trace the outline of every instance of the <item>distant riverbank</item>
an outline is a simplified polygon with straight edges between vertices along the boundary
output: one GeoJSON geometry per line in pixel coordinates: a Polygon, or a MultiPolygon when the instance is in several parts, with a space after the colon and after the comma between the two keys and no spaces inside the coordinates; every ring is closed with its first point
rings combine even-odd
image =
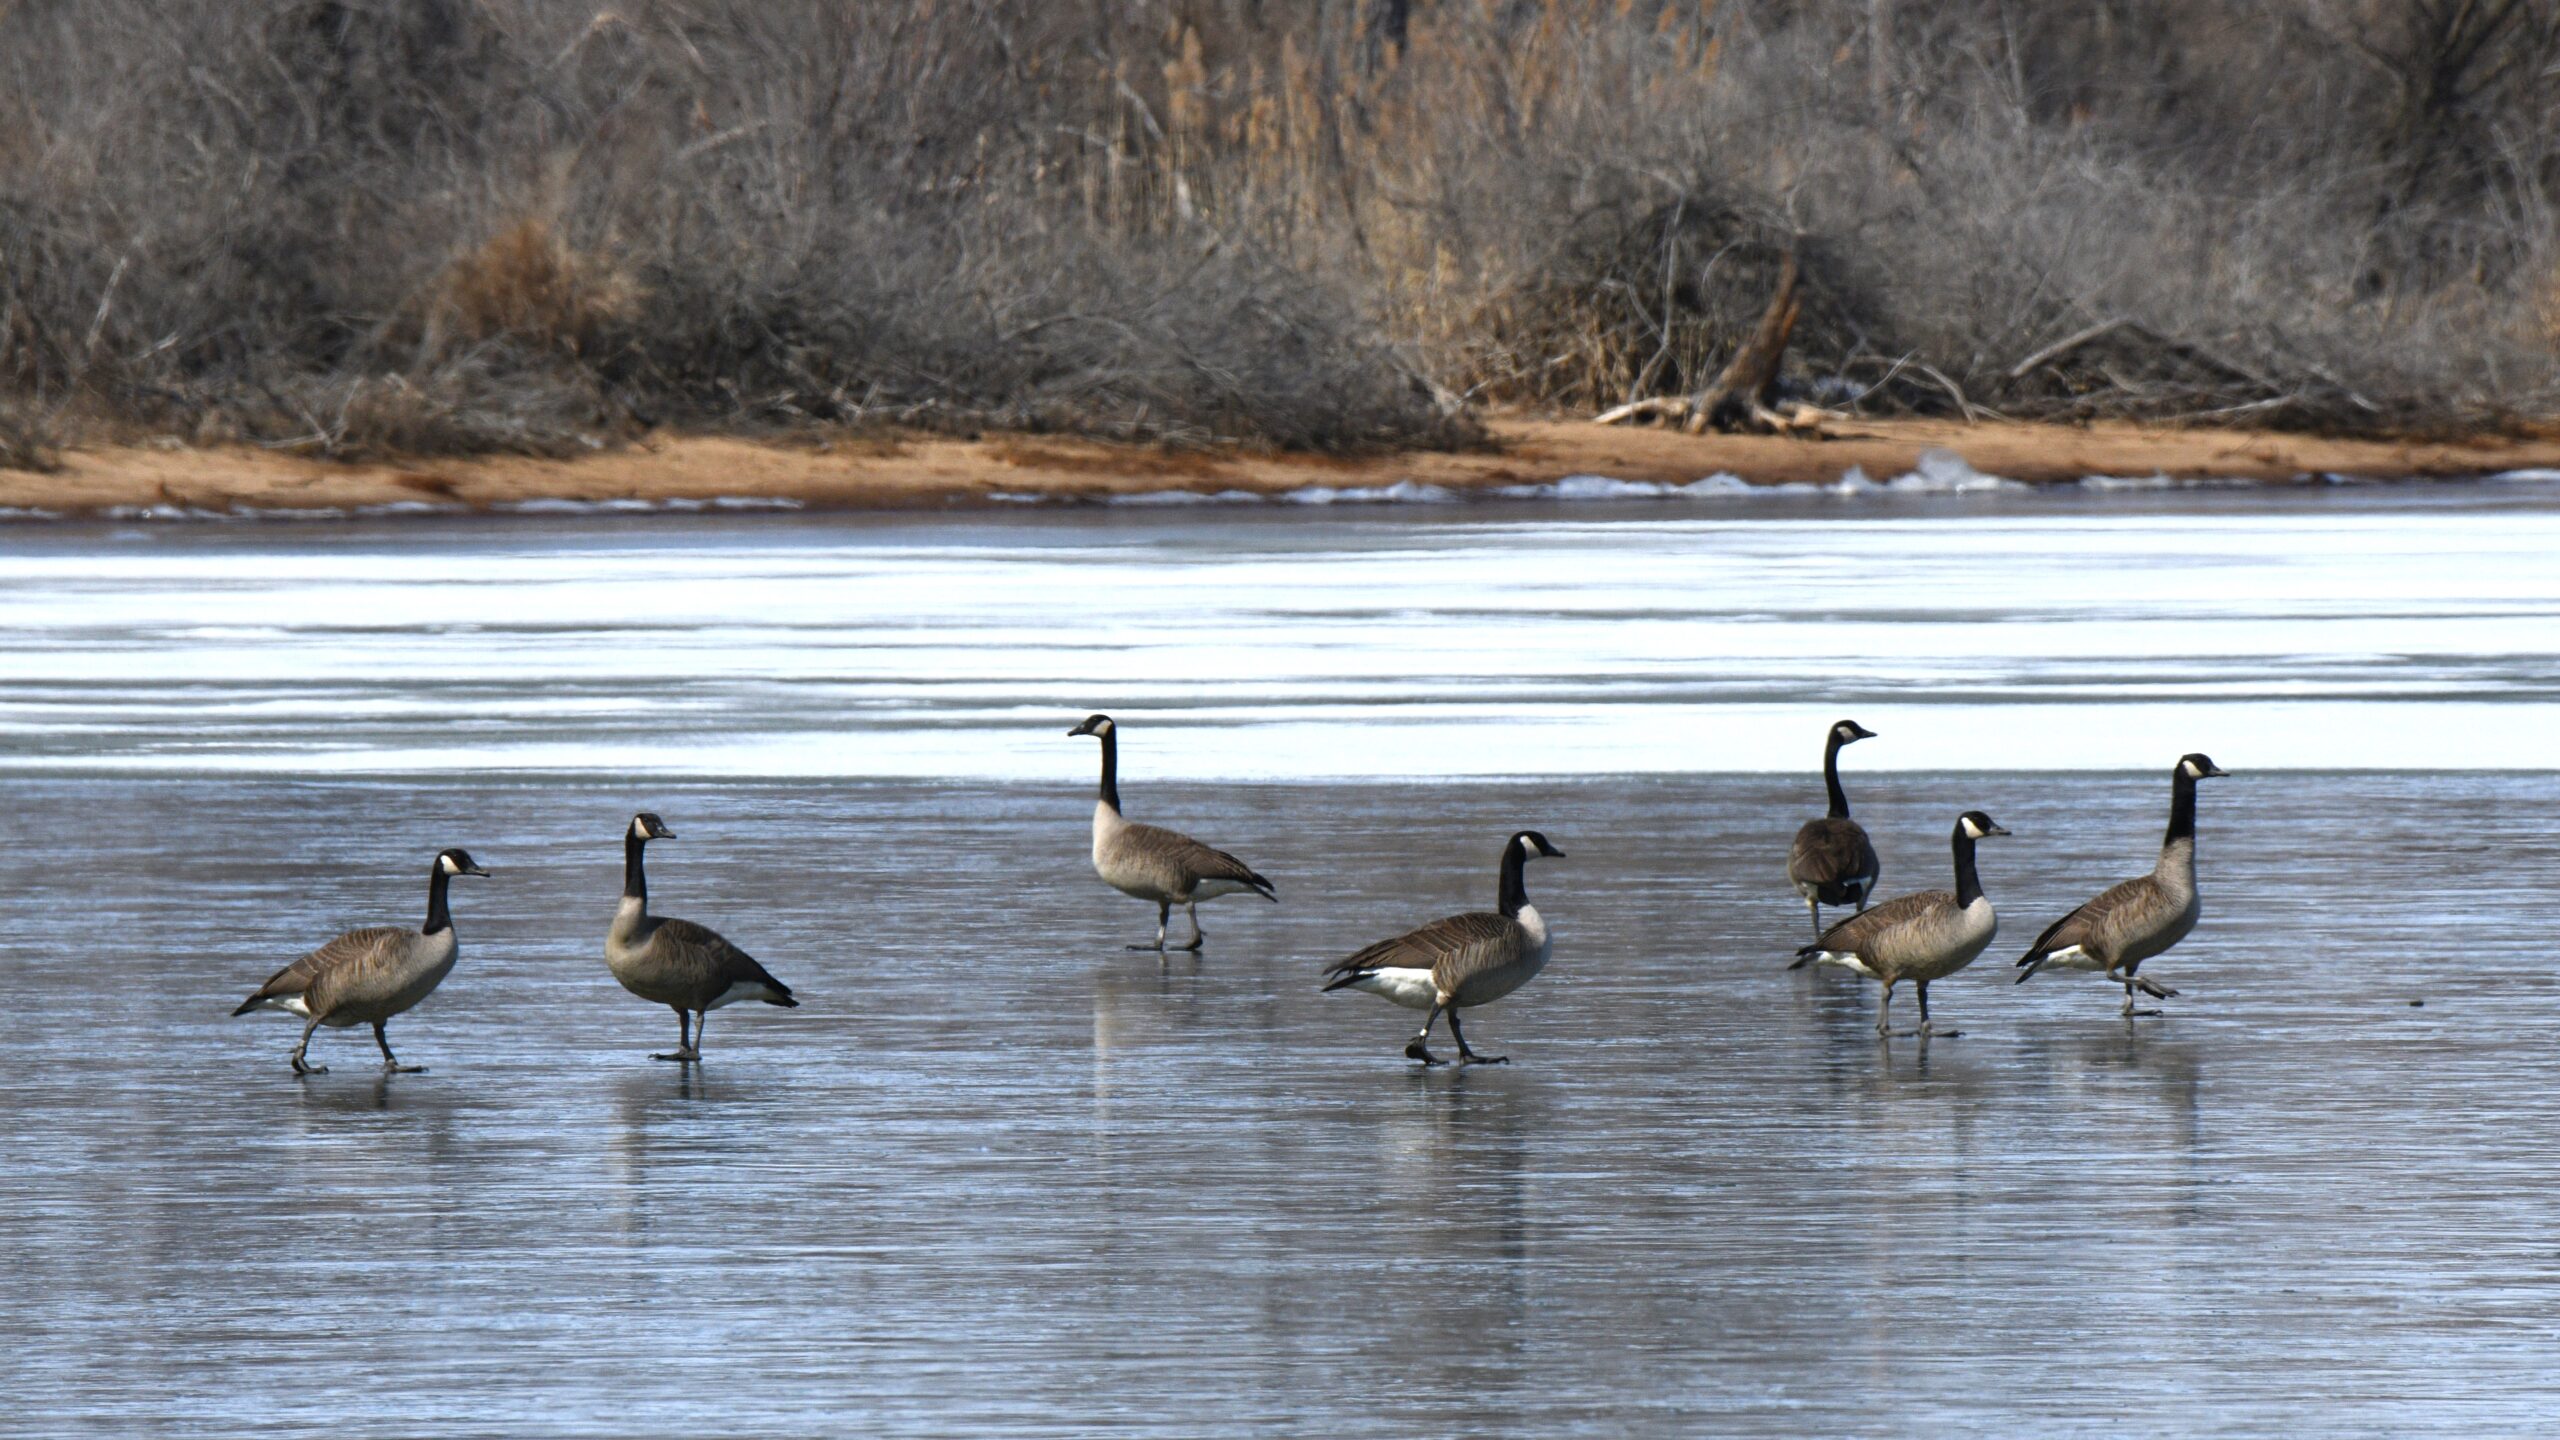
{"type": "Polygon", "coordinates": [[[1576,420],[1497,416],[1483,449],[1351,457],[1241,451],[1177,451],[1046,436],[867,436],[824,442],[668,435],[570,460],[506,456],[347,465],[250,447],[104,447],[70,450],[57,473],[0,472],[0,514],[15,518],[109,514],[163,517],[475,511],[550,507],[891,509],[1027,501],[1067,502],[1142,497],[1458,498],[1512,494],[1643,494],[1679,487],[1894,485],[1952,491],[2014,483],[2234,481],[2280,483],[2325,479],[2447,479],[2560,468],[2560,435],[2395,442],[2228,430],[1901,419],[1844,421],[1824,440],[1603,427],[1576,420]]]}

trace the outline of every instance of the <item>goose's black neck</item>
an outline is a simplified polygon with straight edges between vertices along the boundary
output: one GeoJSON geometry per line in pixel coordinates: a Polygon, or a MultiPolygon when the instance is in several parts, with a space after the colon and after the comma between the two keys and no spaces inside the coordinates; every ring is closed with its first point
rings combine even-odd
{"type": "Polygon", "coordinates": [[[1101,775],[1099,789],[1099,800],[1117,813],[1121,808],[1116,786],[1116,730],[1106,729],[1099,734],[1101,749],[1101,775]]]}
{"type": "Polygon", "coordinates": [[[1499,912],[1506,917],[1514,917],[1529,903],[1525,888],[1525,872],[1526,848],[1516,841],[1506,846],[1501,866],[1498,902],[1499,912]]]}
{"type": "Polygon", "coordinates": [[[1829,801],[1828,817],[1835,819],[1849,818],[1850,810],[1837,770],[1837,755],[1843,743],[1842,736],[1835,730],[1825,747],[1824,775],[1829,801]]]}
{"type": "Polygon", "coordinates": [[[2195,832],[2197,780],[2182,763],[2174,774],[2172,803],[2169,822],[2164,840],[2164,848],[2183,839],[2192,841],[2195,832]]]}
{"type": "Polygon", "coordinates": [[[1958,907],[1968,907],[1984,893],[1979,879],[1976,861],[1976,841],[1960,821],[1953,831],[1952,844],[1956,885],[1956,896],[1958,907]]]}
{"type": "Polygon", "coordinates": [[[421,933],[432,936],[452,927],[448,906],[448,887],[450,877],[440,856],[432,866],[427,916],[421,933]]]}
{"type": "Polygon", "coordinates": [[[645,901],[647,896],[643,859],[646,840],[635,830],[626,834],[625,848],[626,852],[624,898],[645,901]]]}

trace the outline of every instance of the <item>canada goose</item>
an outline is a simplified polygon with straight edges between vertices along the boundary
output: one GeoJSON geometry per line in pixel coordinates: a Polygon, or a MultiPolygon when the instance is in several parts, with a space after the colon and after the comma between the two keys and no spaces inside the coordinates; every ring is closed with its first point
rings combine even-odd
{"type": "Polygon", "coordinates": [[[791,990],[745,952],[708,927],[684,920],[649,915],[643,857],[648,840],[675,837],[654,812],[637,813],[625,834],[625,884],[622,899],[605,941],[605,958],[615,978],[634,995],[672,1007],[679,1014],[680,1044],[678,1051],[653,1054],[653,1060],[696,1062],[709,1010],[749,999],[787,1008],[799,1005],[791,990]]]}
{"type": "Polygon", "coordinates": [[[1877,1030],[1888,1035],[1891,996],[1897,981],[1913,980],[1920,1009],[1919,1035],[1952,1038],[1961,1032],[1931,1029],[1926,987],[1970,964],[1995,939],[1997,916],[1980,885],[1974,848],[1980,838],[2010,834],[1978,809],[1959,816],[1951,835],[1956,885],[1954,891],[1934,890],[1897,897],[1835,924],[1815,942],[1799,949],[1790,970],[1815,962],[1834,964],[1883,983],[1877,1030]]]}
{"type": "Polygon", "coordinates": [[[2173,769],[2172,805],[2164,843],[2152,873],[2114,885],[2047,928],[2016,964],[2016,980],[2021,983],[2045,967],[2102,972],[2125,988],[2122,1016],[2157,1016],[2160,1010],[2136,1010],[2135,991],[2163,1000],[2178,993],[2136,973],[2141,962],[2174,946],[2194,928],[2202,911],[2194,868],[2196,782],[2228,774],[2201,752],[2183,755],[2173,769]]]}
{"type": "Polygon", "coordinates": [[[1837,758],[1840,748],[1875,734],[1853,721],[1843,719],[1830,728],[1825,748],[1824,775],[1829,801],[1827,816],[1806,822],[1793,839],[1787,875],[1807,903],[1816,937],[1821,936],[1820,906],[1854,904],[1863,912],[1880,875],[1879,861],[1865,829],[1853,819],[1838,775],[1837,758]]]}
{"type": "Polygon", "coordinates": [[[1174,831],[1129,821],[1122,816],[1116,784],[1116,724],[1109,716],[1096,713],[1068,732],[1069,736],[1097,735],[1101,744],[1101,776],[1092,834],[1092,862],[1098,877],[1118,891],[1159,904],[1159,924],[1155,945],[1129,945],[1132,950],[1164,950],[1171,904],[1184,904],[1194,933],[1182,949],[1196,951],[1205,943],[1196,910],[1198,902],[1248,890],[1277,903],[1273,884],[1230,853],[1212,848],[1174,831]]]}
{"type": "Polygon", "coordinates": [[[1407,1008],[1426,1010],[1425,1024],[1404,1050],[1407,1056],[1429,1066],[1440,1063],[1426,1046],[1432,1024],[1445,1011],[1463,1060],[1491,1064],[1506,1063],[1506,1057],[1477,1055],[1464,1040],[1458,1011],[1498,1001],[1536,977],[1551,956],[1551,933],[1525,892],[1524,866],[1531,857],[1565,857],[1540,832],[1527,830],[1514,833],[1503,849],[1496,912],[1470,912],[1439,919],[1395,938],[1373,944],[1328,968],[1327,992],[1349,987],[1375,994],[1407,1008]]]}
{"type": "Polygon", "coordinates": [[[417,1072],[426,1067],[399,1064],[387,1042],[385,1021],[415,1006],[437,987],[456,963],[458,946],[448,909],[447,884],[454,875],[489,876],[464,849],[442,850],[432,861],[427,917],[419,930],[390,926],[348,930],[280,970],[231,1013],[236,1016],[260,1009],[274,1009],[305,1018],[307,1022],[289,1060],[296,1075],[326,1073],[326,1067],[306,1064],[307,1047],[317,1027],[347,1028],[369,1022],[382,1054],[384,1072],[417,1072]]]}

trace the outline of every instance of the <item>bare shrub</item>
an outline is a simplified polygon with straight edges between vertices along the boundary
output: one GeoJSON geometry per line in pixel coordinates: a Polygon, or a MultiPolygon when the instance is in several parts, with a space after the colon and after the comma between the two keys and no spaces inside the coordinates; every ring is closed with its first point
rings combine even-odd
{"type": "Polygon", "coordinates": [[[238,440],[343,461],[375,461],[414,456],[508,453],[556,457],[596,450],[618,434],[597,397],[545,367],[501,364],[497,357],[473,353],[415,374],[304,376],[262,389],[261,403],[242,402],[229,407],[238,440]]]}
{"type": "Polygon", "coordinates": [[[2560,259],[2559,0],[2124,0],[2036,8],[1982,0],[1816,0],[1693,7],[1601,0],[1329,0],[1286,8],[1242,0],[881,0],[641,0],[607,9],[579,0],[30,0],[0,9],[0,388],[64,414],[353,455],[417,446],[557,451],[657,424],[754,429],[889,423],[1346,450],[1471,441],[1461,400],[1588,409],[1701,386],[1747,336],[1788,256],[1806,281],[1786,385],[1872,408],[2384,429],[2502,422],[2560,407],[2549,296],[2560,259]]]}
{"type": "Polygon", "coordinates": [[[35,404],[0,394],[0,468],[50,474],[61,468],[59,441],[50,417],[43,414],[35,404]]]}
{"type": "Polygon", "coordinates": [[[608,332],[629,328],[642,311],[637,287],[610,256],[573,250],[543,219],[525,219],[508,226],[449,266],[425,298],[424,349],[437,354],[456,341],[475,344],[506,340],[575,357],[596,353],[608,332]]]}

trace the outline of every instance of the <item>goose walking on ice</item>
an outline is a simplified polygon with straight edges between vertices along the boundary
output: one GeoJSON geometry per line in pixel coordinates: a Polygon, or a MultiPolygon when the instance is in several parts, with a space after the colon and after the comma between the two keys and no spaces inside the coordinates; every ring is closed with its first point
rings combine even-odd
{"type": "Polygon", "coordinates": [[[1979,810],[1965,812],[1956,822],[1951,837],[1956,885],[1954,891],[1934,890],[1897,897],[1835,924],[1813,943],[1801,948],[1790,970],[1815,962],[1837,965],[1883,983],[1876,1030],[1890,1035],[1890,1002],[1897,982],[1913,980],[1920,1012],[1918,1035],[1953,1038],[1961,1032],[1933,1030],[1928,1011],[1928,985],[1965,967],[1981,954],[1996,936],[1997,915],[1979,883],[1975,849],[1978,839],[2010,834],[1979,810]]]}
{"type": "Polygon", "coordinates": [[[1502,851],[1497,910],[1453,915],[1369,946],[1329,967],[1326,992],[1353,987],[1427,1014],[1424,1024],[1404,1053],[1427,1066],[1441,1063],[1426,1045],[1434,1023],[1444,1012],[1463,1061],[1491,1064],[1506,1063],[1506,1057],[1477,1055],[1464,1039],[1459,1011],[1495,1002],[1524,986],[1544,968],[1551,955],[1551,932],[1525,892],[1524,871],[1528,859],[1565,856],[1538,831],[1526,830],[1514,833],[1502,851]]]}
{"type": "Polygon", "coordinates": [[[2202,914],[2195,870],[2196,784],[2202,779],[2227,775],[2207,755],[2190,752],[2173,767],[2172,805],[2165,838],[2153,872],[2112,886],[2048,927],[2016,965],[2016,981],[2023,982],[2044,968],[2095,971],[2124,986],[2123,1017],[2158,1016],[2161,1011],[2136,1009],[2135,991],[2159,999],[2173,998],[2178,992],[2136,973],[2144,961],[2169,949],[2191,932],[2202,914]]]}
{"type": "Polygon", "coordinates": [[[1116,783],[1116,722],[1097,712],[1068,732],[1069,736],[1098,736],[1101,747],[1101,777],[1093,824],[1091,858],[1098,877],[1124,894],[1158,903],[1158,932],[1153,946],[1132,944],[1132,950],[1165,950],[1170,909],[1176,904],[1184,905],[1193,931],[1183,950],[1198,951],[1205,943],[1196,908],[1201,901],[1248,891],[1277,902],[1273,884],[1235,856],[1168,829],[1132,822],[1122,815],[1116,783]]]}
{"type": "Polygon", "coordinates": [[[674,1008],[680,1019],[680,1043],[677,1051],[652,1054],[652,1059],[687,1063],[698,1062],[708,1011],[750,999],[789,1009],[799,1004],[790,987],[778,980],[751,956],[713,930],[689,921],[649,914],[643,852],[649,840],[676,838],[655,813],[637,813],[625,834],[625,891],[605,941],[605,959],[615,978],[635,996],[674,1008]]]}
{"type": "Polygon", "coordinates": [[[1821,934],[1820,906],[1853,904],[1863,912],[1880,876],[1880,863],[1866,831],[1851,815],[1838,772],[1838,752],[1845,746],[1875,734],[1855,722],[1843,719],[1831,727],[1825,746],[1824,775],[1829,804],[1826,816],[1806,822],[1797,833],[1792,844],[1788,868],[1789,878],[1806,902],[1817,939],[1821,934]]]}
{"type": "Polygon", "coordinates": [[[382,1055],[384,1072],[417,1072],[426,1067],[399,1063],[387,1042],[386,1020],[409,1010],[431,993],[452,969],[458,956],[458,944],[448,909],[448,882],[454,875],[488,876],[464,849],[442,850],[431,865],[426,923],[414,930],[393,926],[363,928],[345,932],[282,968],[232,1012],[235,1016],[269,1008],[304,1018],[306,1023],[289,1060],[296,1075],[326,1073],[326,1067],[307,1064],[307,1048],[317,1027],[346,1028],[369,1023],[382,1055]]]}

